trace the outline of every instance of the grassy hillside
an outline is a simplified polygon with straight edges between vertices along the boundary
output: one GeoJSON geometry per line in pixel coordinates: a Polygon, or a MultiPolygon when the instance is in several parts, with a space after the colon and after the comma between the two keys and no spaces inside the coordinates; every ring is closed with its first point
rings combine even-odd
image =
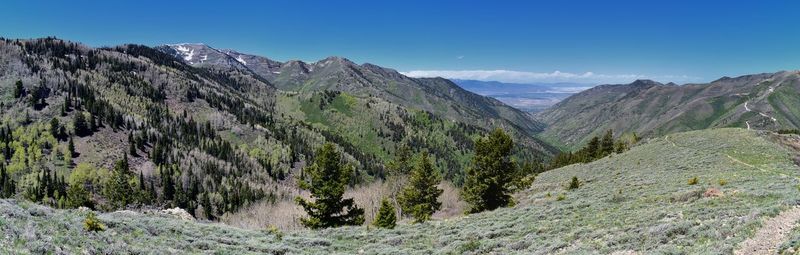
{"type": "MultiPolygon", "coordinates": [[[[80,224],[86,213],[75,210],[54,210],[36,205],[11,201],[0,202],[0,229],[7,238],[0,240],[1,252],[16,253],[61,250],[71,253],[86,251],[104,253],[125,253],[133,251],[148,253],[268,253],[349,254],[362,252],[372,254],[488,253],[559,254],[619,252],[712,254],[729,253],[759,228],[762,221],[796,204],[799,168],[793,162],[789,150],[769,141],[766,134],[740,129],[714,129],[675,134],[646,141],[628,151],[587,164],[569,166],[540,174],[529,190],[517,195],[518,206],[489,212],[415,225],[400,224],[395,230],[378,230],[365,227],[354,227],[285,233],[243,230],[216,224],[204,224],[165,217],[122,212],[100,214],[100,219],[110,227],[105,232],[89,233],[82,231],[80,224]],[[568,191],[564,188],[574,175],[583,183],[578,189],[568,191]],[[691,178],[697,178],[697,184],[688,183],[691,178]]],[[[788,239],[784,247],[792,245],[788,239]]]]}
{"type": "Polygon", "coordinates": [[[710,128],[737,127],[765,130],[794,129],[800,127],[800,103],[797,90],[800,86],[798,71],[749,75],[733,78],[724,77],[710,83],[678,85],[642,80],[622,85],[602,85],[574,95],[548,109],[536,114],[537,118],[548,125],[545,131],[538,135],[544,140],[553,142],[557,145],[573,149],[582,145],[592,137],[610,129],[618,134],[634,132],[646,137],[653,137],[678,132],[710,128]]]}
{"type": "MultiPolygon", "coordinates": [[[[348,142],[354,149],[375,158],[375,162],[387,162],[394,158],[395,150],[404,144],[408,144],[417,151],[428,150],[437,160],[437,167],[443,170],[445,178],[460,183],[463,176],[463,169],[466,169],[473,155],[472,149],[474,140],[485,133],[485,128],[460,122],[455,122],[425,111],[409,109],[380,98],[359,96],[336,91],[302,93],[282,92],[278,93],[276,110],[281,113],[310,124],[312,128],[333,134],[348,142]]],[[[554,149],[528,136],[511,130],[517,144],[516,157],[519,162],[542,162],[553,153],[554,149]]]]}

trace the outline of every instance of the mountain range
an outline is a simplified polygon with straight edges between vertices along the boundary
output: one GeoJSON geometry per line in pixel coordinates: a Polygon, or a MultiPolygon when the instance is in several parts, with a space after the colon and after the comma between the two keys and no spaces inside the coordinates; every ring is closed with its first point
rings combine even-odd
{"type": "Polygon", "coordinates": [[[204,44],[172,44],[153,47],[131,44],[98,48],[50,37],[26,40],[0,39],[0,178],[0,251],[7,253],[179,253],[380,253],[399,254],[449,252],[468,254],[499,253],[546,254],[571,253],[748,253],[761,250],[793,251],[799,247],[800,234],[783,227],[800,220],[796,174],[800,163],[800,138],[795,134],[800,124],[800,71],[788,71],[722,78],[709,83],[681,85],[644,80],[573,91],[579,84],[523,85],[408,77],[392,69],[333,56],[316,62],[280,61],[230,50],[218,50],[204,44]],[[325,187],[365,209],[363,217],[368,224],[396,188],[385,173],[407,148],[409,153],[428,152],[433,161],[429,169],[443,176],[433,193],[441,207],[428,223],[412,224],[400,213],[395,230],[356,226],[311,230],[292,228],[303,214],[295,199],[309,195],[299,189],[319,148],[327,143],[342,155],[341,162],[355,170],[341,177],[341,187],[325,187]],[[510,169],[515,161],[526,180],[506,180],[517,187],[510,206],[465,216],[459,189],[475,159],[487,169],[510,169]],[[542,93],[577,92],[532,115],[485,95],[516,94],[534,88],[542,93]],[[487,140],[511,151],[496,161],[475,156],[476,141],[496,128],[505,129],[513,139],[487,140]],[[574,164],[547,170],[543,164],[559,156],[574,164]],[[639,138],[615,143],[608,130],[618,137],[636,134],[639,138]],[[559,150],[572,150],[589,144],[574,154],[559,150]]]}
{"type": "Polygon", "coordinates": [[[666,134],[684,131],[725,127],[737,127],[751,129],[777,130],[782,129],[797,129],[800,125],[800,71],[783,71],[783,72],[748,75],[732,78],[726,77],[707,83],[678,85],[671,83],[664,84],[648,80],[639,80],[626,84],[597,86],[574,95],[535,115],[537,119],[548,125],[541,137],[558,145],[573,148],[581,145],[593,136],[599,135],[608,130],[613,130],[616,134],[636,133],[641,136],[655,137],[666,134]]]}
{"type": "MultiPolygon", "coordinates": [[[[151,187],[149,196],[159,198],[142,202],[152,205],[169,201],[197,216],[212,219],[234,212],[257,201],[291,201],[297,194],[296,177],[301,176],[303,167],[325,141],[334,143],[349,164],[354,165],[354,184],[366,184],[385,177],[385,164],[393,159],[397,148],[410,145],[414,152],[428,151],[445,180],[458,184],[463,181],[464,170],[471,160],[473,141],[496,127],[506,129],[515,139],[515,158],[521,162],[543,162],[558,150],[532,136],[544,127],[528,114],[493,99],[466,91],[446,79],[419,79],[407,77],[393,70],[369,64],[357,65],[344,58],[332,57],[310,64],[298,61],[279,62],[230,50],[221,51],[202,44],[177,44],[154,47],[130,44],[111,47],[93,48],[77,43],[50,37],[30,40],[0,39],[0,101],[3,119],[0,140],[4,145],[10,177],[2,180],[20,182],[19,189],[36,201],[56,206],[66,193],[49,188],[44,192],[32,192],[48,182],[34,181],[49,176],[62,183],[78,172],[107,173],[125,157],[137,183],[151,187]],[[181,194],[181,200],[174,199],[163,188],[181,194]]],[[[95,208],[110,208],[102,190],[89,190],[95,208]]]]}
{"type": "Polygon", "coordinates": [[[343,57],[331,57],[312,63],[295,60],[280,62],[265,57],[241,53],[233,50],[217,50],[203,44],[175,44],[156,47],[175,56],[193,66],[220,69],[249,70],[268,81],[280,90],[290,92],[340,91],[359,97],[378,97],[403,106],[431,112],[449,118],[485,127],[498,126],[519,131],[525,134],[531,135],[541,131],[542,125],[534,120],[528,114],[489,97],[481,96],[463,89],[449,80],[440,78],[412,78],[401,74],[395,70],[367,63],[359,65],[343,57]]]}

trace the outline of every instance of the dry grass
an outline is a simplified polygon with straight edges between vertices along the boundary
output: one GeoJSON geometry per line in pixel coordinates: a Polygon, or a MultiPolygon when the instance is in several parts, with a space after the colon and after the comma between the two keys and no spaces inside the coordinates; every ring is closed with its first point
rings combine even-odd
{"type": "MultiPolygon", "coordinates": [[[[229,225],[250,229],[267,229],[271,227],[275,227],[283,231],[287,231],[303,229],[298,219],[306,216],[305,212],[294,202],[293,197],[299,195],[308,198],[308,192],[296,192],[275,203],[263,201],[250,206],[232,214],[226,214],[220,220],[229,225]]],[[[365,210],[365,225],[372,222],[380,207],[381,200],[385,197],[392,198],[393,190],[399,190],[395,181],[383,182],[379,181],[348,190],[345,194],[345,198],[354,198],[357,205],[365,210]]],[[[443,203],[441,209],[432,216],[436,219],[445,219],[455,217],[463,214],[466,204],[459,196],[459,189],[450,182],[443,182],[438,186],[444,191],[438,200],[443,203]]],[[[401,209],[394,202],[399,214],[401,209]]]]}

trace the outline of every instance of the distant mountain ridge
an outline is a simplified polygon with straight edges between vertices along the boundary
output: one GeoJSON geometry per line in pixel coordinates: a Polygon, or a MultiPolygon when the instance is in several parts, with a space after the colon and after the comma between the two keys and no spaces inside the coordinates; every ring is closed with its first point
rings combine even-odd
{"type": "Polygon", "coordinates": [[[262,77],[277,88],[283,91],[302,92],[332,90],[345,92],[358,96],[374,96],[383,98],[391,102],[408,107],[432,112],[453,119],[485,127],[499,126],[517,131],[526,135],[532,135],[541,131],[544,126],[532,118],[529,114],[509,106],[495,99],[479,95],[463,89],[449,80],[441,78],[414,78],[408,77],[392,69],[366,63],[360,65],[341,57],[331,57],[312,63],[295,60],[280,62],[261,56],[241,53],[234,50],[218,50],[203,44],[184,44],[159,45],[158,49],[182,59],[189,65],[219,69],[246,69],[262,77]]]}
{"type": "Polygon", "coordinates": [[[540,136],[552,141],[559,141],[568,148],[578,146],[593,136],[610,129],[618,134],[634,132],[640,135],[659,135],[682,131],[724,127],[735,127],[770,130],[800,127],[800,76],[797,71],[781,71],[783,72],[747,75],[734,78],[724,77],[709,83],[678,85],[671,83],[663,84],[648,80],[638,80],[629,84],[603,85],[595,87],[569,97],[550,108],[535,115],[537,119],[549,125],[540,136]]]}

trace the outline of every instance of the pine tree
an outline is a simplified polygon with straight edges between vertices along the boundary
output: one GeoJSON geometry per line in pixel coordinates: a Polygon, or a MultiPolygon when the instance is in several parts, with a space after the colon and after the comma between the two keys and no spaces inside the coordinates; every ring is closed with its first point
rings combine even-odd
{"type": "Polygon", "coordinates": [[[388,176],[399,176],[406,175],[410,172],[411,168],[411,149],[407,144],[403,144],[398,148],[396,152],[395,159],[387,164],[388,176]]]}
{"type": "Polygon", "coordinates": [[[122,208],[133,201],[133,189],[129,183],[130,175],[127,154],[124,158],[116,163],[114,169],[106,187],[106,196],[113,208],[122,208]]]}
{"type": "Polygon", "coordinates": [[[8,174],[5,166],[6,165],[1,162],[0,163],[0,198],[8,198],[14,195],[15,193],[15,189],[13,179],[8,174]]]}
{"type": "Polygon", "coordinates": [[[597,155],[601,154],[600,149],[600,138],[596,136],[589,141],[589,142],[584,149],[584,153],[583,154],[584,158],[583,162],[586,163],[590,162],[597,158],[597,155]]]}
{"type": "Polygon", "coordinates": [[[71,97],[69,95],[65,97],[65,100],[63,108],[64,112],[69,111],[71,109],[72,105],[71,97]]]}
{"type": "Polygon", "coordinates": [[[377,215],[373,223],[374,226],[382,228],[393,229],[396,225],[396,216],[395,209],[391,202],[387,198],[383,198],[381,202],[381,206],[377,215]]]}
{"type": "Polygon", "coordinates": [[[606,156],[609,155],[614,152],[614,143],[613,134],[612,130],[609,129],[605,134],[602,139],[600,145],[600,152],[597,158],[601,158],[606,156]]]}
{"type": "Polygon", "coordinates": [[[416,222],[423,222],[429,220],[431,215],[441,207],[441,203],[437,200],[443,191],[437,187],[440,181],[440,177],[437,170],[433,166],[427,152],[423,152],[420,157],[416,165],[412,168],[407,186],[402,191],[398,199],[403,211],[409,213],[414,217],[416,222]]]}
{"type": "Polygon", "coordinates": [[[71,155],[74,155],[75,153],[75,148],[72,135],[71,137],[70,135],[68,143],[68,150],[71,155]]]}
{"type": "Polygon", "coordinates": [[[83,184],[72,184],[67,191],[67,206],[72,208],[76,208],[82,206],[92,208],[93,206],[91,201],[89,192],[83,187],[83,184]]]}
{"type": "Polygon", "coordinates": [[[23,96],[24,94],[24,89],[23,84],[21,80],[18,80],[15,84],[14,96],[15,98],[19,98],[23,96]]]}
{"type": "Polygon", "coordinates": [[[135,144],[135,141],[132,133],[129,133],[128,139],[129,149],[129,153],[133,156],[135,157],[138,156],[135,144]]]}
{"type": "Polygon", "coordinates": [[[172,178],[172,171],[170,167],[166,167],[166,171],[162,168],[160,176],[161,176],[162,180],[162,188],[163,200],[166,201],[170,201],[174,199],[174,196],[176,192],[175,186],[174,182],[172,178]]]}
{"type": "Polygon", "coordinates": [[[87,123],[88,129],[90,133],[97,131],[96,120],[95,115],[90,113],[89,116],[87,123]]]}
{"type": "Polygon", "coordinates": [[[210,197],[209,193],[206,192],[201,195],[201,205],[203,208],[203,212],[207,220],[214,220],[215,218],[214,214],[213,213],[213,209],[211,204],[210,197]]]}
{"type": "Polygon", "coordinates": [[[475,144],[475,154],[473,158],[471,167],[467,169],[464,187],[462,192],[462,196],[471,206],[469,212],[475,213],[487,210],[493,210],[499,207],[507,206],[512,203],[512,198],[510,194],[510,186],[517,170],[516,163],[511,160],[511,151],[513,147],[513,142],[509,136],[500,129],[495,129],[492,133],[485,137],[478,139],[475,144]]]}
{"type": "Polygon", "coordinates": [[[81,112],[76,112],[74,116],[74,121],[73,119],[74,127],[74,133],[79,136],[85,136],[90,134],[90,130],[85,118],[84,114],[81,112]]]}
{"type": "Polygon", "coordinates": [[[327,143],[317,152],[315,163],[304,170],[309,177],[310,183],[305,180],[300,180],[300,187],[310,191],[313,201],[308,201],[300,197],[295,198],[297,202],[306,212],[309,217],[301,219],[301,223],[305,226],[314,229],[343,226],[346,225],[361,225],[364,221],[364,210],[356,206],[353,198],[343,199],[346,183],[348,183],[353,170],[352,166],[342,164],[340,155],[331,143],[327,143]]]}
{"type": "Polygon", "coordinates": [[[51,119],[50,124],[50,132],[53,137],[58,138],[59,136],[60,124],[57,118],[56,119],[55,117],[51,119]]]}

